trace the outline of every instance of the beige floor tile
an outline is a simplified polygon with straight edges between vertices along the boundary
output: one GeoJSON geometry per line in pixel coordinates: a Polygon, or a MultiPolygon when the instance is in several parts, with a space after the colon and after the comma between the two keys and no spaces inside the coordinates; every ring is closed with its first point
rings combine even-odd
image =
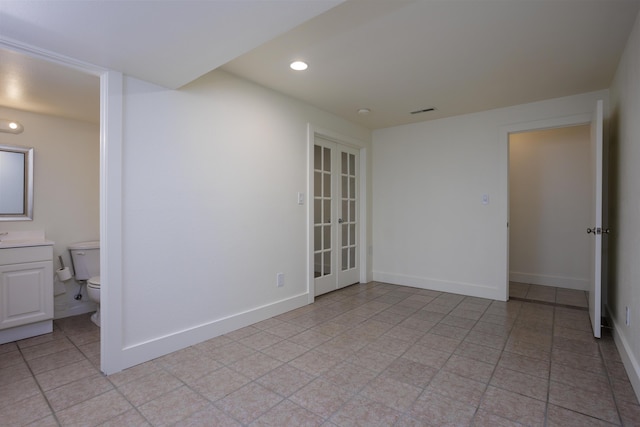
{"type": "Polygon", "coordinates": [[[12,384],[12,383],[27,379],[33,377],[30,370],[26,363],[21,361],[21,362],[12,366],[4,368],[0,368],[0,387],[12,384]]]}
{"type": "Polygon", "coordinates": [[[253,380],[254,380],[262,376],[284,363],[272,357],[262,353],[255,353],[245,358],[244,358],[237,362],[229,365],[228,367],[253,380]]]}
{"type": "Polygon", "coordinates": [[[323,343],[328,341],[334,337],[321,333],[314,330],[307,330],[289,338],[289,341],[307,348],[311,349],[323,343]]]}
{"type": "Polygon", "coordinates": [[[606,375],[591,372],[578,369],[574,369],[566,365],[552,362],[550,380],[563,383],[579,389],[582,389],[596,393],[602,393],[606,395],[610,395],[612,390],[608,379],[606,375]]]}
{"type": "Polygon", "coordinates": [[[280,342],[283,338],[265,331],[261,331],[251,335],[238,341],[238,342],[256,350],[260,350],[280,342]]]}
{"type": "Polygon", "coordinates": [[[545,379],[549,377],[549,371],[550,369],[548,361],[533,358],[514,353],[504,351],[498,364],[498,367],[504,368],[545,379]]]}
{"type": "Polygon", "coordinates": [[[183,386],[168,393],[164,394],[158,398],[143,405],[138,408],[141,414],[154,426],[164,426],[171,425],[192,415],[207,408],[210,404],[208,401],[186,387],[183,386]]]}
{"type": "Polygon", "coordinates": [[[433,377],[437,374],[438,370],[418,362],[404,358],[398,358],[391,363],[383,372],[380,376],[385,376],[407,384],[422,388],[426,387],[433,377]]]}
{"type": "Polygon", "coordinates": [[[431,332],[429,332],[422,336],[417,342],[417,344],[436,350],[450,354],[454,352],[457,347],[459,346],[462,341],[462,338],[447,337],[445,336],[435,334],[431,332]]]}
{"type": "Polygon", "coordinates": [[[431,349],[422,345],[416,344],[407,350],[402,356],[403,358],[411,360],[436,369],[440,369],[446,363],[451,354],[431,349]]]}
{"type": "Polygon", "coordinates": [[[502,351],[493,348],[480,345],[464,341],[459,345],[454,352],[455,355],[467,357],[479,361],[494,365],[498,362],[502,351]]]}
{"type": "Polygon", "coordinates": [[[483,410],[479,410],[476,414],[474,418],[473,425],[475,427],[523,427],[525,424],[518,423],[501,417],[483,410]]]}
{"type": "Polygon", "coordinates": [[[464,356],[452,355],[443,367],[444,371],[449,372],[484,383],[488,383],[495,367],[495,365],[475,360],[464,356]]]}
{"type": "Polygon", "coordinates": [[[595,393],[557,382],[551,380],[549,392],[549,403],[577,412],[612,423],[620,423],[617,409],[611,393],[595,393]]]}
{"type": "Polygon", "coordinates": [[[101,374],[96,374],[45,392],[46,397],[54,411],[59,411],[66,408],[85,401],[102,394],[113,389],[113,385],[101,374]]]}
{"type": "Polygon", "coordinates": [[[401,417],[401,413],[378,402],[371,401],[359,395],[348,402],[335,414],[331,417],[331,422],[340,427],[379,426],[386,426],[395,425],[395,422],[401,417]]]}
{"type": "Polygon", "coordinates": [[[97,426],[133,408],[117,391],[113,390],[106,393],[60,411],[56,412],[56,416],[63,426],[97,426]]]}
{"type": "Polygon", "coordinates": [[[546,403],[519,394],[489,386],[483,398],[480,409],[509,420],[521,423],[525,425],[538,426],[544,425],[545,411],[546,403]]]}
{"type": "Polygon", "coordinates": [[[530,375],[498,366],[494,372],[489,385],[509,391],[524,395],[542,401],[546,401],[548,392],[549,382],[547,379],[530,375]]]}
{"type": "Polygon", "coordinates": [[[86,359],[85,360],[81,360],[71,365],[67,365],[62,367],[40,373],[35,376],[43,391],[50,390],[86,377],[95,375],[100,372],[86,359]]]}
{"type": "Polygon", "coordinates": [[[151,426],[139,412],[135,409],[131,409],[110,419],[104,423],[100,424],[100,427],[149,427],[151,426]]]}
{"type": "Polygon", "coordinates": [[[317,379],[292,395],[289,399],[295,403],[324,418],[330,417],[335,412],[341,408],[353,395],[353,394],[340,387],[334,385],[322,379],[317,379]]]}
{"type": "Polygon", "coordinates": [[[5,353],[0,353],[0,369],[6,368],[12,366],[19,364],[24,363],[24,360],[21,353],[17,350],[16,346],[13,351],[3,352],[5,353]]]}
{"type": "Polygon", "coordinates": [[[403,412],[409,409],[421,393],[423,389],[393,379],[387,376],[382,376],[373,380],[365,387],[361,390],[360,395],[372,401],[377,402],[393,409],[403,412]]]}
{"type": "Polygon", "coordinates": [[[28,427],[59,427],[59,424],[53,415],[50,415],[45,417],[24,425],[28,427]]]}
{"type": "Polygon", "coordinates": [[[189,384],[216,370],[221,368],[223,365],[218,362],[203,355],[193,359],[187,360],[182,363],[165,366],[165,370],[187,384],[189,384]]]}
{"type": "Polygon", "coordinates": [[[283,340],[275,344],[260,351],[282,362],[288,362],[292,360],[309,351],[309,349],[305,347],[287,340],[283,340]]]}
{"type": "Polygon", "coordinates": [[[66,350],[74,348],[73,343],[65,337],[61,338],[63,339],[58,339],[31,346],[21,349],[23,356],[27,361],[40,357],[66,350]]]}
{"type": "Polygon", "coordinates": [[[458,401],[428,390],[426,390],[415,402],[410,411],[410,415],[414,418],[429,426],[469,426],[476,411],[476,407],[462,403],[458,401]]]}
{"type": "Polygon", "coordinates": [[[276,427],[289,426],[314,427],[324,425],[324,419],[308,410],[288,400],[286,400],[271,409],[251,424],[252,427],[276,427]]]}
{"type": "Polygon", "coordinates": [[[341,362],[341,359],[315,350],[311,350],[306,353],[290,361],[289,364],[294,367],[315,376],[320,375],[341,362]]]}
{"type": "Polygon", "coordinates": [[[41,393],[37,383],[31,376],[13,383],[0,385],[0,410],[27,398],[37,395],[41,393]]]}
{"type": "Polygon", "coordinates": [[[203,410],[195,413],[184,419],[177,422],[174,426],[179,427],[241,427],[241,424],[214,406],[210,406],[203,410]]]}
{"type": "Polygon", "coordinates": [[[357,365],[348,362],[344,362],[337,365],[323,374],[322,378],[335,385],[354,393],[360,390],[364,387],[378,375],[378,373],[357,365]]]}
{"type": "Polygon", "coordinates": [[[50,421],[44,418],[50,416],[51,411],[45,399],[40,392],[36,394],[0,409],[0,424],[7,426],[21,426],[33,423],[39,425],[41,419],[43,426],[50,421]]]}
{"type": "Polygon", "coordinates": [[[143,363],[108,376],[107,378],[116,386],[120,386],[136,380],[140,378],[148,376],[148,375],[161,369],[161,365],[154,360],[143,363]]]}
{"type": "Polygon", "coordinates": [[[74,347],[69,349],[32,359],[27,362],[31,370],[36,374],[49,370],[75,363],[86,358],[77,348],[74,347]]]}
{"type": "Polygon", "coordinates": [[[232,364],[245,357],[253,354],[257,351],[237,342],[232,342],[232,343],[212,349],[207,354],[208,357],[216,361],[225,365],[232,364]]]}
{"type": "Polygon", "coordinates": [[[547,427],[610,427],[614,425],[599,419],[575,412],[555,405],[548,404],[547,427]]]}
{"type": "Polygon", "coordinates": [[[138,406],[155,399],[166,393],[183,386],[182,382],[172,375],[163,370],[159,370],[137,380],[118,387],[119,390],[133,406],[138,406]]]}
{"type": "Polygon", "coordinates": [[[224,367],[205,376],[191,384],[191,388],[205,397],[210,401],[214,402],[237,390],[251,381],[250,379],[228,368],[224,367]]]}
{"type": "Polygon", "coordinates": [[[287,397],[306,385],[316,378],[316,377],[291,366],[287,365],[282,365],[256,380],[256,382],[270,390],[274,391],[282,396],[287,397]]]}
{"type": "Polygon", "coordinates": [[[244,424],[248,424],[264,414],[283,400],[283,397],[275,393],[256,383],[250,383],[216,402],[216,406],[239,421],[244,424]]]}
{"type": "Polygon", "coordinates": [[[426,390],[437,393],[450,398],[461,402],[465,404],[477,407],[480,403],[482,397],[487,386],[485,383],[480,382],[445,371],[440,371],[432,380],[426,390]]]}

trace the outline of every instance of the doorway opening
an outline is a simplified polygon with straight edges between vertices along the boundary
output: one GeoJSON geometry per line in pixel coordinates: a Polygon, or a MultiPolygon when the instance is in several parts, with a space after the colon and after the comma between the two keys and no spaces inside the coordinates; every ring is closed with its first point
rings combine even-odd
{"type": "Polygon", "coordinates": [[[590,223],[591,199],[593,183],[590,161],[590,126],[585,124],[518,132],[509,134],[509,297],[583,308],[588,308],[589,270],[589,240],[584,228],[590,223]]]}

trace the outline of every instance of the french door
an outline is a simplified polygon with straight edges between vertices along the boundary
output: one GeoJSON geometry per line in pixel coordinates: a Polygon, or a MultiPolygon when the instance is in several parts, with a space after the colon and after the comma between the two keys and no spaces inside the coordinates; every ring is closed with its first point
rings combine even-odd
{"type": "Polygon", "coordinates": [[[359,182],[359,151],[320,137],[316,136],[314,141],[313,156],[314,171],[313,176],[313,255],[315,296],[359,282],[359,223],[358,219],[359,205],[358,200],[359,182]]]}

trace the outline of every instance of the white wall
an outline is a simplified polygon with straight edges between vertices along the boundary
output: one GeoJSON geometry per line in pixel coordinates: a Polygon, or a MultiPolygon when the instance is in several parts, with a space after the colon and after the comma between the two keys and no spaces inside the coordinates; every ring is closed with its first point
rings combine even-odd
{"type": "Polygon", "coordinates": [[[172,91],[129,77],[124,78],[122,254],[122,284],[107,283],[107,286],[121,286],[122,332],[111,329],[109,333],[121,334],[122,349],[107,349],[108,371],[124,368],[307,303],[310,272],[307,262],[308,203],[297,205],[297,192],[308,193],[307,124],[361,141],[366,148],[370,142],[369,131],[312,107],[217,70],[178,90],[172,91]],[[285,273],[285,287],[276,288],[277,272],[285,273]]]}
{"type": "Polygon", "coordinates": [[[637,395],[640,397],[640,323],[640,288],[639,284],[640,272],[640,185],[640,143],[640,31],[640,15],[639,15],[622,57],[611,89],[612,133],[610,152],[610,167],[611,173],[610,192],[611,208],[609,225],[612,231],[609,237],[610,254],[608,312],[613,322],[616,342],[637,395]],[[625,306],[630,308],[630,326],[625,326],[625,306]]]}
{"type": "Polygon", "coordinates": [[[506,299],[508,278],[507,213],[507,145],[509,129],[533,129],[541,126],[540,122],[549,123],[548,127],[571,121],[574,116],[590,116],[598,99],[607,99],[607,91],[590,93],[449,118],[378,130],[373,132],[373,279],[382,281],[502,300],[506,299]],[[489,195],[489,204],[482,205],[483,194],[489,195]]]}
{"type": "MultiPolygon", "coordinates": [[[[0,133],[0,144],[34,147],[34,212],[33,221],[0,221],[0,231],[8,231],[43,230],[49,240],[54,241],[54,267],[58,268],[58,256],[62,256],[65,265],[72,266],[67,248],[69,244],[80,241],[95,240],[99,239],[99,125],[56,117],[0,107],[0,117],[18,120],[24,127],[24,132],[16,135],[4,133],[0,133]]],[[[63,284],[56,281],[55,288],[58,292],[66,291],[54,299],[54,316],[58,318],[84,313],[95,309],[95,304],[89,301],[84,289],[84,298],[79,302],[72,298],[78,290],[78,284],[73,280],[63,284]]]]}
{"type": "Polygon", "coordinates": [[[590,174],[590,126],[583,125],[511,134],[509,144],[509,191],[510,205],[509,236],[509,255],[510,280],[519,282],[586,290],[589,286],[589,236],[585,231],[590,224],[592,178],[590,174]]]}

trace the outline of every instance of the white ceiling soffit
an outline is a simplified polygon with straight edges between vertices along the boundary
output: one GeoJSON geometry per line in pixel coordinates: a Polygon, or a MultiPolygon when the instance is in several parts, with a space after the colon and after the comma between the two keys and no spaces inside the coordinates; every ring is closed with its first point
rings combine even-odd
{"type": "Polygon", "coordinates": [[[636,0],[587,0],[575,1],[553,0],[424,0],[366,1],[350,0],[226,64],[222,69],[307,102],[372,129],[480,111],[608,88],[636,17],[640,3],[636,0]],[[308,61],[309,69],[301,73],[283,72],[283,65],[295,58],[308,61]],[[436,106],[436,111],[413,115],[409,112],[436,106]],[[369,108],[371,113],[364,116],[357,113],[359,108],[369,108]]]}
{"type": "Polygon", "coordinates": [[[172,89],[178,88],[272,38],[337,5],[344,0],[204,0],[124,1],[101,0],[95,1],[63,0],[0,0],[0,38],[13,40],[85,62],[124,73],[172,89]]]}

